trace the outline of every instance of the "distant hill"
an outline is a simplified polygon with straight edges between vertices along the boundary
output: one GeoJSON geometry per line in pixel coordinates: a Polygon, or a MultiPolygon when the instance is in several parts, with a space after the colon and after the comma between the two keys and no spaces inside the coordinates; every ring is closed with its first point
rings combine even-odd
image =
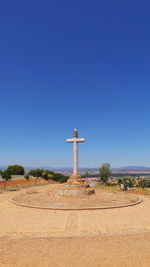
{"type": "MultiPolygon", "coordinates": [[[[140,166],[124,166],[126,167],[111,168],[111,169],[114,173],[115,171],[118,172],[119,170],[119,172],[123,171],[121,172],[134,171],[140,171],[138,172],[146,171],[150,171],[150,167],[140,166]]],[[[42,166],[36,167],[32,166],[34,167],[24,167],[26,171],[28,171],[32,169],[41,168],[54,171],[57,172],[72,172],[73,168],[71,167],[54,167],[42,166]]],[[[79,171],[88,172],[86,171],[94,172],[99,170],[98,166],[96,169],[96,167],[94,168],[81,167],[80,166],[79,171]]],[[[4,170],[8,167],[4,166],[0,166],[0,170],[4,170]]]]}
{"type": "Polygon", "coordinates": [[[112,167],[112,171],[150,171],[150,167],[140,166],[125,166],[127,167],[113,168],[112,167]]]}

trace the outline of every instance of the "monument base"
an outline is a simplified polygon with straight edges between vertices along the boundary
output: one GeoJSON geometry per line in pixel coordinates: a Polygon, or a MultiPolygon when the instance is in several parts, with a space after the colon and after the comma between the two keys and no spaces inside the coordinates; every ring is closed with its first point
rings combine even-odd
{"type": "Polygon", "coordinates": [[[72,174],[65,185],[64,184],[63,189],[57,191],[57,194],[60,196],[71,196],[75,197],[75,196],[90,195],[95,193],[95,190],[90,188],[89,189],[89,184],[85,183],[83,178],[81,178],[81,176],[77,174],[77,175],[72,174]]]}
{"type": "Polygon", "coordinates": [[[81,185],[81,186],[85,184],[84,180],[83,177],[82,179],[80,175],[76,174],[77,175],[73,174],[72,174],[68,180],[67,183],[69,185],[81,185]]]}

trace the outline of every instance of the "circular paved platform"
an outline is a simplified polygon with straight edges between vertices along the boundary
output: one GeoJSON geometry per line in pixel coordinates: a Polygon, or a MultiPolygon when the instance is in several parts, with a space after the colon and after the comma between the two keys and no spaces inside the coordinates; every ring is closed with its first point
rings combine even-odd
{"type": "Polygon", "coordinates": [[[91,195],[83,195],[73,197],[73,195],[69,196],[61,196],[57,194],[58,190],[52,190],[54,191],[48,190],[43,191],[45,192],[34,192],[23,194],[21,194],[17,196],[12,199],[12,203],[25,207],[45,209],[60,210],[84,210],[105,209],[118,208],[135,205],[140,203],[142,199],[137,196],[125,193],[121,193],[108,191],[96,190],[96,193],[91,195]]]}
{"type": "MultiPolygon", "coordinates": [[[[141,204],[129,207],[112,209],[99,210],[55,210],[33,209],[18,206],[11,203],[11,199],[16,196],[27,191],[23,189],[23,191],[0,194],[0,236],[23,237],[55,237],[74,236],[107,235],[135,233],[145,232],[150,231],[150,212],[149,214],[150,206],[150,198],[144,196],[141,204]]],[[[43,188],[37,188],[35,189],[41,192],[47,188],[53,190],[55,187],[55,185],[49,185],[43,188]]]]}

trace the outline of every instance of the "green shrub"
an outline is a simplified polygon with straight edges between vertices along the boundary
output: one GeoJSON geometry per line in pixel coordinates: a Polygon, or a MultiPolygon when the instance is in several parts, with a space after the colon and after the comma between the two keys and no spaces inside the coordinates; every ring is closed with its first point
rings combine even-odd
{"type": "Polygon", "coordinates": [[[141,188],[150,188],[150,179],[144,179],[140,181],[140,184],[141,188]]]}
{"type": "Polygon", "coordinates": [[[134,185],[134,180],[131,178],[124,178],[123,181],[124,187],[127,188],[127,187],[132,188],[134,185]]]}
{"type": "Polygon", "coordinates": [[[20,165],[9,165],[7,169],[11,174],[12,175],[24,175],[24,168],[20,165]]]}
{"type": "Polygon", "coordinates": [[[123,183],[123,179],[119,178],[118,181],[118,183],[119,185],[123,183]]]}
{"type": "Polygon", "coordinates": [[[61,183],[67,182],[68,178],[68,176],[66,176],[60,173],[54,173],[53,180],[61,183]]]}
{"type": "Polygon", "coordinates": [[[34,177],[38,178],[40,177],[46,180],[51,180],[56,181],[62,183],[66,182],[68,178],[68,176],[66,176],[60,173],[56,173],[48,170],[40,169],[35,169],[31,170],[28,174],[34,177]]]}

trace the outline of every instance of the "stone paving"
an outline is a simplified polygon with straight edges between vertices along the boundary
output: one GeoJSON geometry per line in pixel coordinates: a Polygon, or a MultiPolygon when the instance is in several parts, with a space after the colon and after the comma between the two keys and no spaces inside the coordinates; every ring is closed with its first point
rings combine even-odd
{"type": "MultiPolygon", "coordinates": [[[[59,237],[70,236],[103,235],[125,234],[130,233],[140,233],[150,231],[150,198],[146,197],[143,197],[143,202],[138,205],[129,207],[105,210],[76,210],[72,211],[66,210],[50,210],[34,209],[25,207],[21,207],[11,203],[11,199],[15,196],[23,193],[26,189],[16,192],[11,192],[0,194],[0,237],[6,236],[17,237],[27,236],[38,237],[59,237]]],[[[55,185],[50,185],[42,187],[37,187],[36,190],[44,190],[49,188],[51,189],[55,187],[55,185]]]]}

